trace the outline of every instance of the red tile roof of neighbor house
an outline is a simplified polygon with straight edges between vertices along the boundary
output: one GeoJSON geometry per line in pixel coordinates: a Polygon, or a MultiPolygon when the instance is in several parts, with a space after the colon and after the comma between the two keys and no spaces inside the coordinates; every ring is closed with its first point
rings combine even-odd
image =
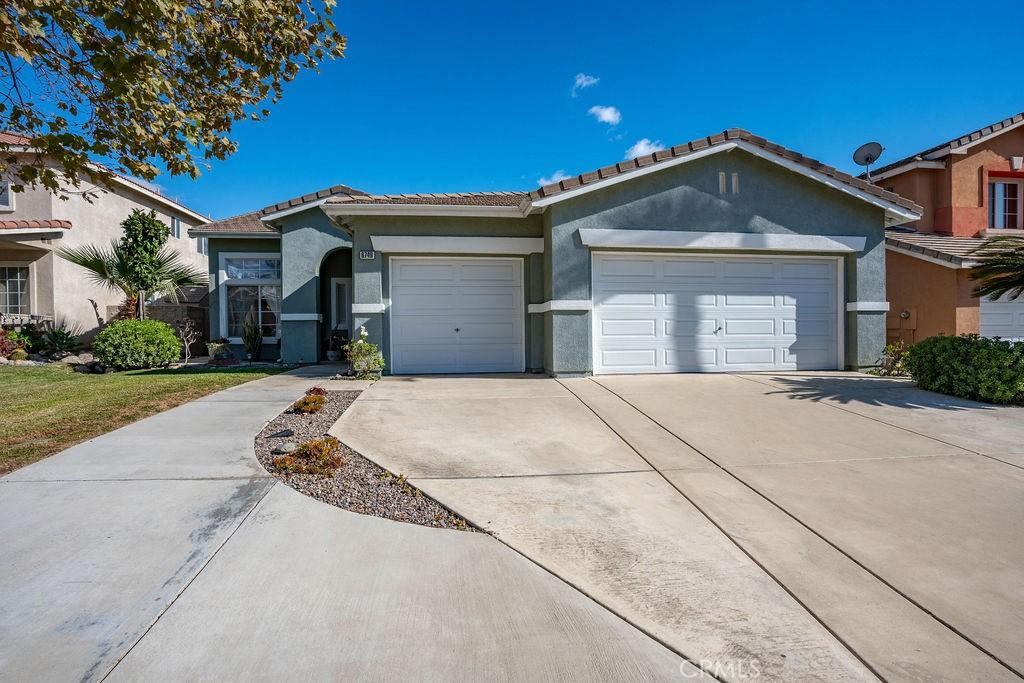
{"type": "Polygon", "coordinates": [[[742,142],[759,148],[910,211],[920,213],[923,209],[914,202],[806,156],[800,154],[741,129],[732,128],[718,134],[702,138],[661,151],[621,162],[540,187],[530,192],[480,192],[373,195],[341,185],[269,206],[260,210],[205,225],[191,231],[196,234],[223,232],[251,232],[258,233],[277,232],[260,221],[262,216],[323,199],[332,204],[435,205],[489,206],[500,207],[517,206],[524,202],[544,199],[613,177],[692,155],[717,146],[742,142]]]}
{"type": "Polygon", "coordinates": [[[943,261],[947,261],[953,265],[969,267],[977,261],[970,254],[975,249],[983,245],[986,240],[982,238],[957,237],[939,234],[918,232],[903,228],[897,228],[885,231],[886,245],[907,252],[911,255],[925,256],[943,261]]]}
{"type": "Polygon", "coordinates": [[[31,229],[72,229],[72,224],[69,220],[52,219],[47,220],[0,220],[0,230],[31,229]]]}
{"type": "Polygon", "coordinates": [[[30,138],[19,134],[2,131],[0,131],[0,143],[11,145],[18,145],[27,146],[30,142],[30,138]]]}
{"type": "MultiPolygon", "coordinates": [[[[906,164],[928,158],[937,159],[947,156],[949,152],[937,155],[936,153],[948,148],[951,152],[965,145],[974,143],[984,138],[1004,132],[1008,127],[1018,125],[1024,122],[1024,111],[1017,114],[969,133],[962,135],[876,169],[871,170],[872,174],[880,174],[906,164]]],[[[859,177],[863,178],[864,174],[859,177]]]]}

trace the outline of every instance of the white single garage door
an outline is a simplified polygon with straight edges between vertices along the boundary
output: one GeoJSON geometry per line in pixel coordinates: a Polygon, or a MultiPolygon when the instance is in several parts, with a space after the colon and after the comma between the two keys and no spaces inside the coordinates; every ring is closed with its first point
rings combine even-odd
{"type": "Polygon", "coordinates": [[[390,315],[392,372],[406,374],[443,373],[522,372],[525,366],[522,260],[490,258],[417,258],[393,257],[390,263],[391,300],[390,315]]]}
{"type": "Polygon", "coordinates": [[[839,304],[837,259],[823,258],[747,257],[595,253],[593,257],[595,373],[715,372],[838,368],[839,304]]]}
{"type": "Polygon", "coordinates": [[[987,337],[999,337],[1012,340],[1024,340],[1024,295],[1013,301],[1009,301],[1005,296],[995,301],[991,301],[987,297],[983,297],[980,302],[980,335],[987,337]]]}

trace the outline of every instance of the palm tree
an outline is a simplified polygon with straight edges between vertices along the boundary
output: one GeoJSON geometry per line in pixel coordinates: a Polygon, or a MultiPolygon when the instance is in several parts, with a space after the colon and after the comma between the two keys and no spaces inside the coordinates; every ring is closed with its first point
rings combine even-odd
{"type": "MultiPolygon", "coordinates": [[[[110,290],[119,291],[125,296],[118,316],[123,317],[145,317],[139,305],[140,295],[146,293],[131,277],[130,256],[122,243],[115,240],[106,248],[90,245],[74,248],[61,249],[57,251],[59,256],[89,271],[89,278],[93,283],[110,290]]],[[[179,253],[162,247],[155,260],[154,265],[158,285],[147,292],[152,295],[165,296],[176,304],[182,288],[205,286],[208,280],[205,273],[182,262],[179,253]]]]}
{"type": "Polygon", "coordinates": [[[971,270],[970,277],[980,282],[974,289],[975,296],[986,296],[990,299],[994,300],[1006,295],[1009,300],[1016,300],[1024,291],[1024,236],[1004,235],[990,238],[979,247],[970,252],[980,263],[971,270]]]}

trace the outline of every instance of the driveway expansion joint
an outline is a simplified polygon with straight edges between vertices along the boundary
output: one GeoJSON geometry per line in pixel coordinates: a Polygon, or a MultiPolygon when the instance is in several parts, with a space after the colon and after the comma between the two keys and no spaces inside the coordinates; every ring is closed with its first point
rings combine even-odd
{"type": "MultiPolygon", "coordinates": [[[[1003,659],[900,589],[780,504],[732,471],[731,467],[722,465],[704,452],[667,428],[629,400],[591,376],[589,379],[635,410],[670,435],[707,459],[740,484],[748,489],[834,549],[895,593],[1016,676],[1024,680],[1024,673],[1016,669],[1003,659]]],[[[655,467],[669,485],[688,501],[732,542],[742,552],[754,562],[875,675],[884,680],[883,676],[785,585],[769,571],[730,534],[662,473],[659,469],[655,467]]],[[[903,430],[964,451],[964,454],[945,454],[951,457],[970,455],[990,456],[901,427],[833,405],[825,403],[829,406],[848,413],[903,430]]],[[[776,387],[739,375],[732,376],[769,387],[776,387]]],[[[644,456],[637,452],[638,456],[645,460],[644,456]]]]}

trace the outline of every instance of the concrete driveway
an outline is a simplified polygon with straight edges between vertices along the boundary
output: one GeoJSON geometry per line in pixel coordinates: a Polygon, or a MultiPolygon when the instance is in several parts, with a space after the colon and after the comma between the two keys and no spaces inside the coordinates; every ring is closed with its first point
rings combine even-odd
{"type": "Polygon", "coordinates": [[[623,376],[559,381],[536,377],[482,377],[386,378],[364,393],[332,431],[349,445],[415,484],[687,658],[730,680],[753,675],[780,680],[1020,680],[1024,660],[1024,409],[992,407],[920,391],[907,382],[847,373],[828,374],[623,376]]]}
{"type": "MultiPolygon", "coordinates": [[[[426,528],[350,513],[301,495],[268,475],[253,455],[253,436],[312,384],[323,384],[331,369],[307,368],[224,391],[124,427],[0,479],[0,681],[213,680],[537,680],[561,679],[670,680],[698,670],[665,647],[555,577],[486,535],[426,528]]],[[[356,389],[347,382],[332,389],[356,389]]]]}

